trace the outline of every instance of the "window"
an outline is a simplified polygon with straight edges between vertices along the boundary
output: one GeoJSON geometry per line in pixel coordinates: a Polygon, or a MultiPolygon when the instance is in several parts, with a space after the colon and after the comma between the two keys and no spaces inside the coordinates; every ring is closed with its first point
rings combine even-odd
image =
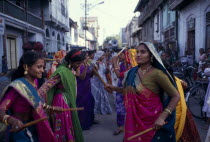
{"type": "Polygon", "coordinates": [[[55,36],[55,32],[53,30],[52,34],[53,38],[55,36]]]}
{"type": "Polygon", "coordinates": [[[65,45],[65,40],[63,35],[62,42],[63,40],[63,45],[65,45]]]}
{"type": "Polygon", "coordinates": [[[16,4],[17,6],[21,6],[21,4],[20,0],[16,0],[16,4]]]}
{"type": "Polygon", "coordinates": [[[156,32],[159,32],[159,13],[158,11],[157,16],[156,28],[156,32]]]}
{"type": "Polygon", "coordinates": [[[50,37],[49,32],[48,28],[47,30],[46,28],[46,37],[50,37]]]}

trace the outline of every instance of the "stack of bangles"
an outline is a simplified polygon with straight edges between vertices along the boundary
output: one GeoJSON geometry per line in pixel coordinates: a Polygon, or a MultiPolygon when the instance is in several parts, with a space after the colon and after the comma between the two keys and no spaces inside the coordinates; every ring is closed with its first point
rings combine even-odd
{"type": "Polygon", "coordinates": [[[166,113],[169,115],[173,114],[172,113],[168,108],[165,108],[164,111],[166,113]]]}
{"type": "Polygon", "coordinates": [[[46,111],[50,110],[54,111],[55,108],[53,106],[47,105],[44,103],[43,105],[43,109],[47,110],[46,111]]]}
{"type": "Polygon", "coordinates": [[[8,125],[8,119],[12,116],[8,115],[4,115],[2,122],[6,124],[8,127],[9,123],[8,125]]]}

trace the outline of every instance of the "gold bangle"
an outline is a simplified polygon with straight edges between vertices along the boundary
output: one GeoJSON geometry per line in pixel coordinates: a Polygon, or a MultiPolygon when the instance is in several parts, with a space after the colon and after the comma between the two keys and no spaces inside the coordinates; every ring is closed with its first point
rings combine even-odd
{"type": "Polygon", "coordinates": [[[46,107],[46,103],[44,103],[43,106],[44,110],[46,107]]]}
{"type": "Polygon", "coordinates": [[[46,110],[50,109],[49,108],[49,105],[46,105],[46,110]]]}
{"type": "Polygon", "coordinates": [[[172,112],[168,109],[167,108],[163,111],[165,111],[169,114],[172,114],[172,112]]]}
{"type": "Polygon", "coordinates": [[[8,122],[8,118],[12,117],[8,115],[4,115],[3,119],[3,123],[4,123],[8,126],[9,125],[8,122]]]}

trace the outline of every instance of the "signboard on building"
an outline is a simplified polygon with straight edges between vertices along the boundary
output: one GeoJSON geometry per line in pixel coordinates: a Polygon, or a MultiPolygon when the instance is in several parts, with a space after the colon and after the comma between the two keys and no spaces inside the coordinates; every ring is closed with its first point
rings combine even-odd
{"type": "Polygon", "coordinates": [[[4,35],[4,30],[5,26],[4,19],[0,17],[0,35],[4,35]]]}

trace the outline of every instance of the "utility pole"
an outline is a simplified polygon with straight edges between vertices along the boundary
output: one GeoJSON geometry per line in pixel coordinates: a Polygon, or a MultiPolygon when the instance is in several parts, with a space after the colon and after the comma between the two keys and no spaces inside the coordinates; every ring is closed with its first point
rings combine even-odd
{"type": "Polygon", "coordinates": [[[87,23],[87,0],[85,0],[85,22],[84,31],[85,29],[84,34],[85,46],[87,49],[86,44],[86,37],[87,23]]]}

